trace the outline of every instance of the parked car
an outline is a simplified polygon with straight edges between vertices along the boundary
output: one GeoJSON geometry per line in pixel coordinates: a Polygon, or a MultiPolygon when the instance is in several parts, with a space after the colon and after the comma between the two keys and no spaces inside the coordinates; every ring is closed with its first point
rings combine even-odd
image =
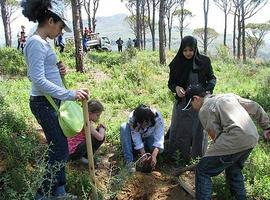
{"type": "Polygon", "coordinates": [[[110,41],[108,37],[104,36],[100,36],[99,33],[93,33],[89,34],[89,35],[87,39],[86,45],[87,49],[93,49],[105,51],[112,51],[112,49],[110,41]]]}

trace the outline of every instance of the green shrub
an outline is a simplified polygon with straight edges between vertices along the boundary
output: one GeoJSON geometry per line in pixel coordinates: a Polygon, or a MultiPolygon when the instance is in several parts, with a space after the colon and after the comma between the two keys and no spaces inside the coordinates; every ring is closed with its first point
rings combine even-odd
{"type": "Polygon", "coordinates": [[[230,54],[230,49],[227,47],[223,45],[218,45],[220,46],[216,47],[217,54],[216,57],[220,59],[224,62],[232,62],[232,56],[230,54]]]}
{"type": "Polygon", "coordinates": [[[39,145],[34,133],[30,130],[26,123],[24,119],[20,117],[12,110],[6,105],[2,96],[0,96],[0,154],[2,155],[2,159],[6,159],[6,171],[1,174],[0,183],[0,190],[5,191],[0,193],[0,199],[32,199],[36,191],[38,185],[42,180],[42,173],[40,173],[41,169],[45,169],[44,165],[35,168],[32,166],[40,155],[36,154],[42,152],[47,152],[43,147],[39,145]]]}
{"type": "Polygon", "coordinates": [[[123,61],[121,57],[121,54],[116,53],[104,52],[91,52],[91,51],[86,55],[94,62],[100,64],[104,64],[108,66],[108,67],[112,67],[112,66],[121,64],[123,61]]]}
{"type": "Polygon", "coordinates": [[[0,74],[7,75],[16,75],[25,76],[27,72],[27,69],[25,61],[22,53],[16,49],[12,48],[0,48],[0,74]]]}

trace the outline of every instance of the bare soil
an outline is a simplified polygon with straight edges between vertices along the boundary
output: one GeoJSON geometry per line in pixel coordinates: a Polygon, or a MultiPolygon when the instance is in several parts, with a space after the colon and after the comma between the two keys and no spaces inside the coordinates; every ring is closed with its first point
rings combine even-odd
{"type": "Polygon", "coordinates": [[[184,200],[188,200],[192,199],[180,186],[179,184],[174,181],[171,177],[167,175],[162,172],[156,171],[151,172],[153,173],[147,174],[136,172],[132,178],[123,188],[117,195],[115,199],[120,200],[125,200],[129,199],[138,200],[179,200],[179,199],[184,200]]]}
{"type": "MultiPolygon", "coordinates": [[[[125,184],[116,194],[114,198],[109,198],[107,199],[122,200],[180,200],[189,200],[193,199],[180,185],[176,178],[170,174],[172,170],[170,166],[162,166],[162,169],[158,169],[150,173],[135,172],[135,173],[127,175],[125,184]]],[[[117,168],[117,160],[114,160],[114,155],[115,154],[111,153],[101,157],[101,161],[96,170],[96,180],[98,188],[105,191],[104,192],[108,189],[108,185],[110,181],[110,178],[118,173],[117,168]]]]}

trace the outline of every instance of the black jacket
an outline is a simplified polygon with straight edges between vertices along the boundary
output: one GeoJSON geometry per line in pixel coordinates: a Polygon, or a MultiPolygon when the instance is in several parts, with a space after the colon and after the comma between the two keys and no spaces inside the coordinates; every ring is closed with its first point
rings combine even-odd
{"type": "MultiPolygon", "coordinates": [[[[187,36],[182,40],[180,48],[177,54],[173,60],[169,65],[170,67],[170,71],[168,85],[169,89],[174,93],[176,92],[175,89],[176,86],[179,86],[185,89],[185,91],[188,86],[189,80],[188,81],[191,70],[194,73],[198,73],[198,82],[203,85],[206,91],[210,91],[212,93],[216,83],[216,78],[213,73],[213,69],[212,68],[210,59],[206,56],[199,54],[197,47],[197,43],[196,39],[191,36],[187,36]],[[183,49],[187,46],[191,47],[195,49],[195,53],[193,57],[193,59],[189,60],[186,59],[183,54],[183,49]]],[[[176,94],[176,98],[178,99],[178,97],[176,94]]]]}

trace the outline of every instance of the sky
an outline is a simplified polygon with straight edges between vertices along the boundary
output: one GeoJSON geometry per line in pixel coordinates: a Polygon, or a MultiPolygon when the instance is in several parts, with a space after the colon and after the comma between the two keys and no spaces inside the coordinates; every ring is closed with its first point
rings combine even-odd
{"type": "MultiPolygon", "coordinates": [[[[125,6],[125,3],[122,3],[121,0],[100,0],[99,10],[98,8],[97,16],[109,16],[122,13],[129,15],[129,12],[125,6]]],[[[200,28],[204,26],[203,7],[203,0],[186,0],[186,9],[190,10],[193,14],[195,16],[191,18],[188,28],[192,29],[196,28],[200,28]]],[[[216,6],[214,4],[212,0],[210,0],[210,4],[209,13],[209,19],[208,26],[215,29],[218,33],[223,33],[224,25],[224,19],[222,11],[216,6]]],[[[30,30],[34,25],[33,23],[29,23],[27,19],[23,17],[20,10],[16,15],[19,16],[14,21],[12,28],[13,35],[15,36],[19,30],[21,24],[24,24],[26,27],[26,32],[30,30]]],[[[264,23],[270,20],[270,1],[259,13],[250,20],[248,22],[264,23]]],[[[233,20],[232,22],[232,15],[229,19],[228,28],[228,33],[232,32],[232,28],[233,20]]],[[[0,25],[0,31],[3,32],[3,27],[1,22],[0,25]]],[[[69,11],[69,18],[71,21],[71,11],[69,11]]],[[[0,40],[4,39],[2,34],[2,36],[0,36],[0,40]]]]}
{"type": "MultiPolygon", "coordinates": [[[[100,6],[98,12],[98,16],[108,16],[121,13],[129,14],[129,12],[125,6],[125,3],[121,3],[121,0],[100,0],[100,6]]],[[[190,22],[190,23],[189,27],[193,29],[195,28],[199,28],[204,26],[203,7],[203,0],[186,0],[186,2],[185,7],[192,12],[194,16],[190,22]]],[[[224,29],[224,18],[223,13],[213,2],[213,0],[210,0],[209,17],[209,19],[208,26],[215,29],[218,32],[222,33],[224,29]]],[[[262,23],[266,22],[270,20],[270,1],[265,7],[250,20],[250,22],[262,23]]],[[[228,24],[233,24],[233,20],[232,15],[229,19],[228,24]]]]}

